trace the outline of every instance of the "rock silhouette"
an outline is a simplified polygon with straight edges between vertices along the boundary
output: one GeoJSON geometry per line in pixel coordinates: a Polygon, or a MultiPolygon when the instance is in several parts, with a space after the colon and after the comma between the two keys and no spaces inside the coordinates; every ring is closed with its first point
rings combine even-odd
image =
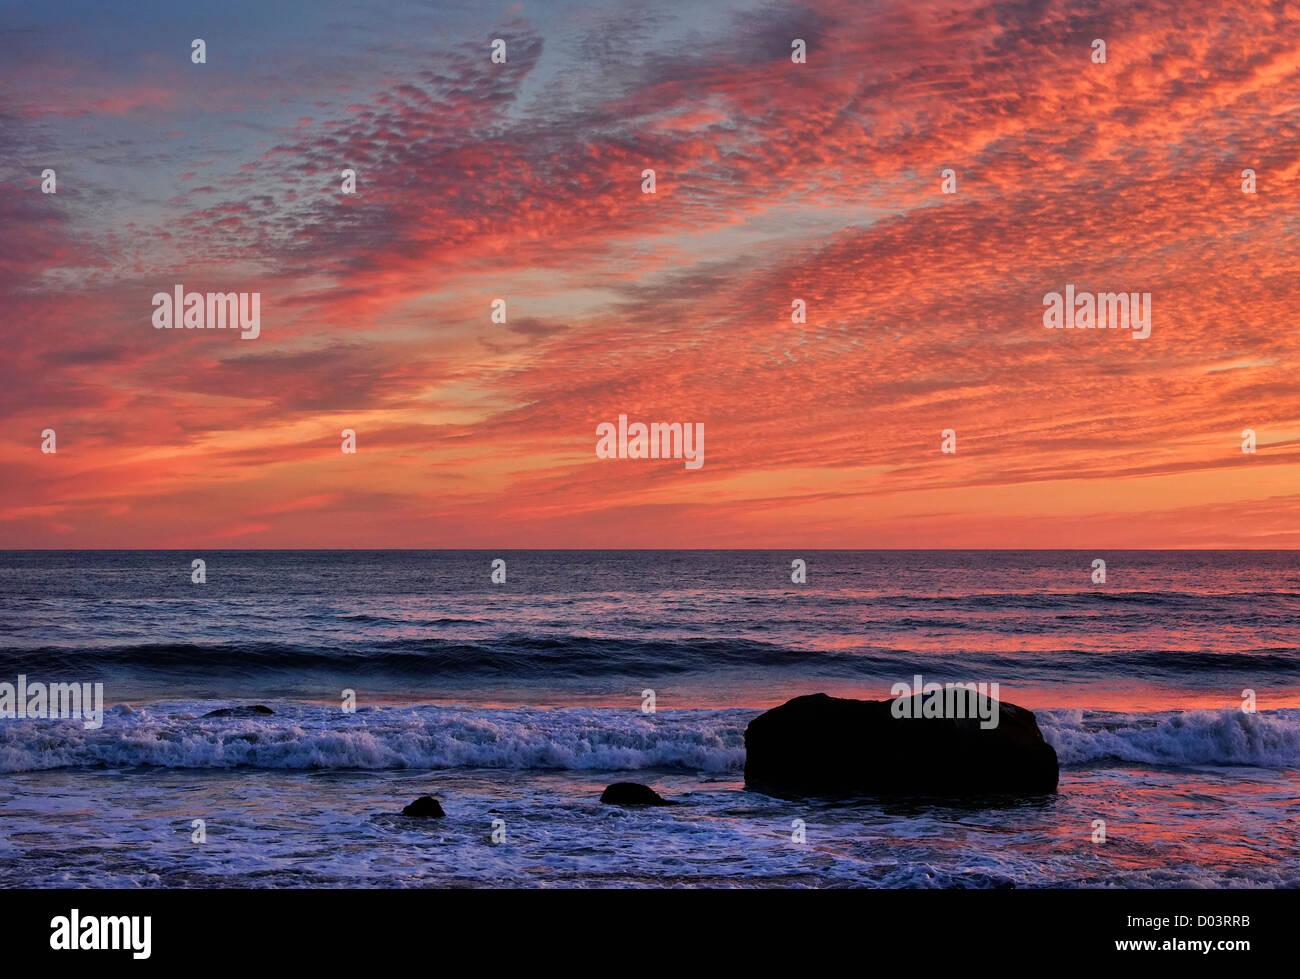
{"type": "Polygon", "coordinates": [[[439,802],[432,797],[426,795],[418,798],[406,806],[402,811],[403,816],[422,818],[441,818],[446,815],[439,802]]]}
{"type": "Polygon", "coordinates": [[[201,716],[205,718],[218,717],[229,717],[242,718],[275,715],[273,710],[263,705],[253,705],[249,706],[242,706],[222,708],[207,712],[201,716]]]}
{"type": "Polygon", "coordinates": [[[914,695],[910,717],[895,717],[891,710],[894,700],[866,701],[817,694],[795,698],[755,718],[746,728],[745,784],[775,794],[907,793],[920,795],[967,796],[989,793],[1043,793],[1055,791],[1060,773],[1055,750],[1044,740],[1032,711],[1009,703],[987,700],[984,707],[996,712],[997,726],[985,729],[973,710],[965,717],[925,717],[921,710],[922,694],[914,695]]]}
{"type": "Polygon", "coordinates": [[[663,799],[654,789],[642,784],[630,782],[620,782],[609,785],[603,792],[599,800],[605,804],[624,806],[655,806],[678,805],[675,801],[663,799]]]}

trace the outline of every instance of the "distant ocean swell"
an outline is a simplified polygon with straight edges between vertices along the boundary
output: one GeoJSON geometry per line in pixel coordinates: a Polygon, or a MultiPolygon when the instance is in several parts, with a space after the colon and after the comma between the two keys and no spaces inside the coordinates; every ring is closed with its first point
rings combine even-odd
{"type": "MultiPolygon", "coordinates": [[[[278,716],[261,719],[200,718],[213,703],[180,702],[133,710],[122,705],[107,712],[102,730],[86,730],[79,721],[0,721],[0,773],[83,767],[201,769],[257,768],[287,770],[485,769],[603,771],[674,769],[721,775],[739,775],[744,765],[743,731],[755,710],[662,711],[653,717],[611,708],[497,709],[423,706],[364,708],[355,714],[311,705],[276,705],[278,716]]],[[[1058,710],[1038,711],[1039,724],[1067,769],[1114,763],[1162,766],[1252,766],[1276,769],[1300,768],[1300,709],[1249,713],[1227,710],[1143,714],[1058,710]]]]}
{"type": "MultiPolygon", "coordinates": [[[[912,676],[923,663],[914,652],[866,641],[831,649],[735,638],[637,638],[564,635],[534,636],[518,634],[482,639],[418,637],[388,639],[368,638],[302,646],[279,642],[155,643],[0,650],[0,677],[40,673],[46,678],[96,679],[121,669],[161,674],[296,673],[320,670],[342,673],[360,670],[425,677],[536,677],[635,676],[705,672],[740,667],[788,667],[830,675],[912,676]]],[[[1152,675],[1197,677],[1203,670],[1268,671],[1273,675],[1300,677],[1300,649],[1272,644],[1224,649],[1053,649],[1050,654],[1051,673],[1105,676],[1107,664],[1152,675]]],[[[926,674],[954,673],[964,678],[973,673],[1005,684],[1041,672],[1045,660],[1042,651],[961,649],[947,656],[928,652],[923,661],[926,674]]]]}

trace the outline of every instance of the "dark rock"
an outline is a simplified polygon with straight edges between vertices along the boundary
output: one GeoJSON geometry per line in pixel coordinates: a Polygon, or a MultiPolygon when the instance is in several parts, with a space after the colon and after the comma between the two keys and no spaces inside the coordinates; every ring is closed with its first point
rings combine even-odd
{"type": "Polygon", "coordinates": [[[746,728],[745,782],[751,787],[774,794],[904,794],[966,797],[988,793],[1043,793],[1055,791],[1059,775],[1057,753],[1043,738],[1033,712],[1012,704],[991,701],[999,722],[994,728],[982,729],[980,717],[922,717],[920,694],[913,697],[911,717],[895,717],[891,709],[894,700],[864,701],[817,694],[795,698],[755,718],[746,728]]]}
{"type": "Polygon", "coordinates": [[[439,802],[431,796],[422,796],[405,807],[402,811],[403,816],[422,818],[443,818],[445,814],[439,802]]]}
{"type": "Polygon", "coordinates": [[[224,717],[244,718],[274,715],[274,711],[263,705],[251,705],[217,709],[202,715],[203,718],[224,717]]]}
{"type": "Polygon", "coordinates": [[[630,782],[617,782],[606,787],[600,798],[601,803],[623,806],[655,806],[678,805],[678,802],[664,799],[653,789],[643,784],[630,782]]]}

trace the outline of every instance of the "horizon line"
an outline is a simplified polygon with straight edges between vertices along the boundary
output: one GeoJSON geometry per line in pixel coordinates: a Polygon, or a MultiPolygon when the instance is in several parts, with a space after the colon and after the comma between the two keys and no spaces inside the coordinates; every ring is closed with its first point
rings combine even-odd
{"type": "Polygon", "coordinates": [[[997,548],[936,548],[932,547],[874,548],[840,547],[699,547],[516,547],[512,546],[442,547],[267,547],[261,548],[212,546],[168,547],[0,548],[0,554],[16,553],[185,552],[198,550],[213,551],[236,551],[253,553],[314,551],[323,552],[428,552],[447,553],[473,551],[553,552],[564,551],[601,553],[608,552],[653,552],[676,553],[705,552],[760,552],[769,551],[852,553],[896,553],[905,552],[962,553],[1078,552],[1119,551],[1137,553],[1219,553],[1300,553],[1300,547],[1189,547],[1143,548],[1107,545],[1095,547],[997,548]]]}

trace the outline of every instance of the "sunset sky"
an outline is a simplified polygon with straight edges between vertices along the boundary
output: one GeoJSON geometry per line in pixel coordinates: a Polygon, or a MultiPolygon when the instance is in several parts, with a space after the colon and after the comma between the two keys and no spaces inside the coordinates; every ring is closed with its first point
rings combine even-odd
{"type": "Polygon", "coordinates": [[[97,3],[0,4],[0,413],[0,547],[1299,547],[1300,518],[1300,3],[979,1],[817,3],[97,3]],[[1065,288],[1152,293],[1152,334],[1043,329],[1043,296],[1065,288]],[[261,292],[261,335],[152,328],[153,294],[186,290],[261,292]],[[618,419],[705,423],[705,462],[597,459],[596,426],[618,419]],[[357,170],[356,196],[339,192],[343,168],[357,170]],[[507,41],[507,64],[491,64],[491,39],[507,41]],[[791,39],[807,40],[807,64],[791,63],[791,39]],[[957,431],[957,454],[940,454],[940,432],[957,431]],[[207,64],[191,64],[191,39],[206,40],[207,64]],[[342,429],[357,431],[357,454],[340,452],[342,429]],[[507,300],[507,324],[490,321],[493,299],[507,300]],[[807,301],[807,324],[790,322],[794,298],[807,301]],[[57,194],[41,193],[43,169],[57,171],[57,194]],[[957,194],[941,193],[943,169],[957,171],[957,194]],[[1257,432],[1257,454],[1240,451],[1244,428],[1257,432]],[[40,451],[45,428],[57,431],[57,454],[40,451]],[[657,194],[642,193],[644,168],[656,170],[657,194]],[[1242,193],[1244,168],[1257,173],[1257,194],[1242,193]],[[1092,63],[1093,39],[1106,41],[1106,64],[1092,63]]]}

